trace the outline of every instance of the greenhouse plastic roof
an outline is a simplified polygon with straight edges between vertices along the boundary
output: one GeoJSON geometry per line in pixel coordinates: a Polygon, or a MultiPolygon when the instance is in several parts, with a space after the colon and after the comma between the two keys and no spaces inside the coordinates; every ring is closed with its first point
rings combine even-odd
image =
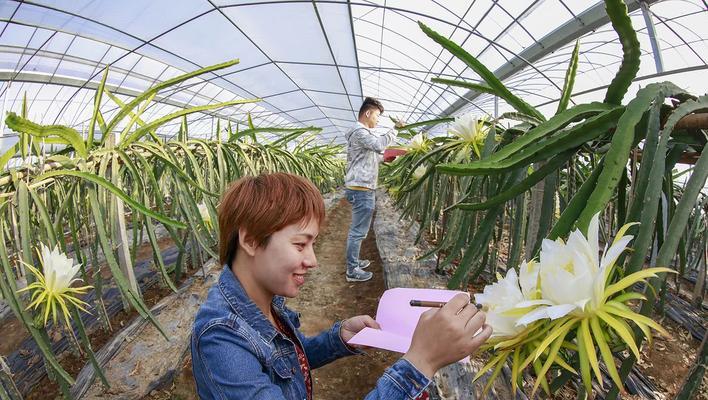
{"type": "MultiPolygon", "coordinates": [[[[0,103],[4,110],[18,111],[26,95],[30,119],[41,124],[64,124],[83,130],[90,118],[94,93],[105,67],[109,66],[107,88],[123,101],[159,82],[202,67],[238,58],[238,65],[191,79],[172,90],[161,93],[142,119],[149,120],[184,107],[238,99],[259,98],[263,101],[190,116],[190,135],[207,136],[214,131],[217,118],[243,124],[250,112],[256,126],[319,126],[322,142],[343,142],[343,134],[352,124],[364,95],[382,99],[387,115],[400,117],[409,123],[468,112],[496,114],[510,109],[504,102],[495,106],[495,97],[430,83],[431,77],[461,78],[477,82],[481,78],[426,36],[417,25],[418,20],[466,48],[507,84],[513,92],[552,115],[576,38],[580,40],[580,59],[573,100],[601,99],[621,60],[621,47],[600,2],[577,0],[492,1],[336,0],[249,1],[217,0],[38,0],[28,1],[0,0],[0,103]]],[[[708,68],[708,7],[705,0],[627,1],[642,48],[642,65],[631,91],[654,80],[671,80],[693,93],[706,93],[708,86],[705,73],[708,68]],[[653,52],[651,33],[659,50],[653,52]]],[[[158,133],[169,136],[176,134],[178,122],[164,125],[158,133]]],[[[106,100],[101,109],[109,117],[114,103],[106,100]]]]}

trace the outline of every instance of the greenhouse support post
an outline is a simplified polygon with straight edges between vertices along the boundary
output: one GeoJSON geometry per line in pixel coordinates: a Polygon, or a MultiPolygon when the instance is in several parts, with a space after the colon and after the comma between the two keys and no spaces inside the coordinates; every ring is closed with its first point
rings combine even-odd
{"type": "Polygon", "coordinates": [[[658,39],[650,9],[649,8],[649,4],[642,0],[639,1],[643,16],[648,33],[651,46],[657,73],[661,73],[664,72],[662,55],[661,54],[661,50],[658,39]]]}
{"type": "Polygon", "coordinates": [[[4,118],[5,114],[7,99],[9,95],[9,88],[12,82],[8,82],[7,84],[8,90],[5,91],[5,95],[3,97],[2,109],[0,115],[0,137],[4,137],[5,120],[4,118]]]}

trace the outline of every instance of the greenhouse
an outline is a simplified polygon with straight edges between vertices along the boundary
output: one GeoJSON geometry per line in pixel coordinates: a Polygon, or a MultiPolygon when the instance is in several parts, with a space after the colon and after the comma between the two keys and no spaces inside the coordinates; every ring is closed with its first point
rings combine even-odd
{"type": "Polygon", "coordinates": [[[41,399],[594,399],[708,399],[706,331],[708,327],[708,158],[701,153],[708,139],[708,5],[705,0],[178,0],[0,0],[0,400],[41,399]]]}

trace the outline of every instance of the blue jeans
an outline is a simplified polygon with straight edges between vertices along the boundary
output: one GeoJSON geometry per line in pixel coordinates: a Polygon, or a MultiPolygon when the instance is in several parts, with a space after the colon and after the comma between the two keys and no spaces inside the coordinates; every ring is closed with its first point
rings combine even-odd
{"type": "Polygon", "coordinates": [[[352,220],[348,236],[346,253],[347,261],[347,272],[350,273],[359,265],[359,255],[361,247],[361,243],[366,236],[369,230],[375,205],[375,192],[372,190],[359,190],[345,189],[345,194],[346,198],[352,206],[352,220]]]}

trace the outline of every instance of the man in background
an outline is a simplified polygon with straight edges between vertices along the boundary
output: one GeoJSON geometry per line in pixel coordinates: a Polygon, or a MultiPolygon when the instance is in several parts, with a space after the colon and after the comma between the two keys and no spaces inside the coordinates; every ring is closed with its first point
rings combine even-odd
{"type": "MultiPolygon", "coordinates": [[[[381,132],[374,130],[378,123],[379,118],[384,109],[380,101],[367,97],[364,101],[359,111],[357,124],[346,134],[347,144],[347,162],[345,178],[345,196],[352,206],[352,220],[348,234],[346,255],[347,263],[346,280],[350,282],[363,282],[372,278],[373,273],[364,270],[370,265],[370,260],[360,260],[359,256],[362,242],[367,235],[375,206],[375,191],[378,178],[379,163],[382,161],[385,148],[393,142],[396,136],[395,130],[391,129],[381,132]]],[[[396,128],[402,127],[402,123],[396,122],[396,128]]]]}

